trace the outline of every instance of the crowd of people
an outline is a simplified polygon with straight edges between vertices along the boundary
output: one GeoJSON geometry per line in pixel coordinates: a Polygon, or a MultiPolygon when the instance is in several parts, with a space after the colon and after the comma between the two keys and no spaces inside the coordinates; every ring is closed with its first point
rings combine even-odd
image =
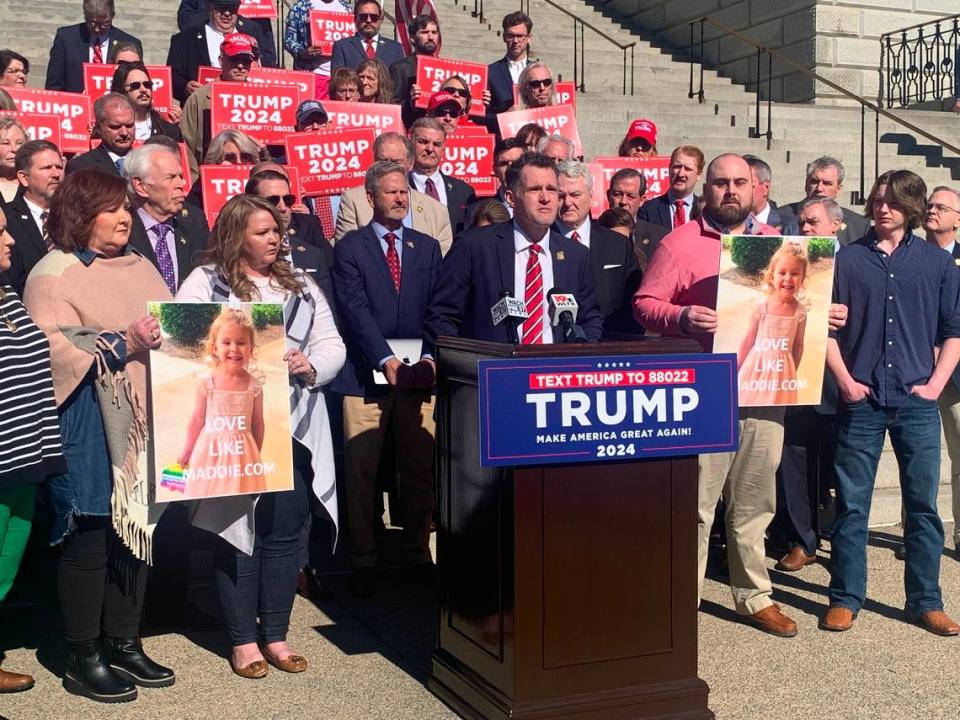
{"type": "MultiPolygon", "coordinates": [[[[139,687],[171,686],[175,672],[147,656],[139,631],[150,566],[185,556],[192,533],[163,532],[165,523],[186,522],[215,539],[214,581],[231,647],[230,667],[244,678],[307,670],[309,661],[286,641],[295,594],[309,578],[311,525],[339,532],[353,568],[351,591],[360,598],[377,593],[384,486],[392,486],[390,517],[402,530],[402,560],[411,581],[433,583],[435,344],[443,335],[524,344],[559,342],[548,316],[548,289],[563,286],[579,303],[578,323],[589,341],[647,333],[690,338],[712,351],[722,235],[795,235],[836,237],[838,244],[824,395],[818,406],[741,408],[737,452],[701,456],[699,468],[699,579],[703,583],[717,507],[722,499],[731,591],[737,613],[766,633],[796,636],[797,626],[774,601],[765,555],[779,551],[778,570],[797,573],[818,558],[810,489],[829,482],[836,487],[837,513],[831,536],[829,603],[820,626],[833,632],[850,629],[866,598],[867,519],[882,444],[888,430],[900,468],[904,520],[906,617],[937,635],[958,635],[960,627],[946,615],[938,581],[944,529],[936,507],[942,419],[952,465],[955,517],[960,510],[960,382],[953,373],[960,354],[960,192],[899,169],[878,176],[862,214],[841,206],[844,165],[828,155],[810,159],[801,201],[778,205],[771,199],[772,169],[761,157],[722,154],[709,161],[695,144],[671,149],[666,192],[649,198],[645,173],[629,166],[614,172],[606,192],[607,209],[593,217],[594,176],[570,139],[532,124],[502,138],[497,114],[555,104],[552,70],[531,57],[533,22],[519,11],[502,18],[505,55],[489,65],[483,117],[468,120],[472,91],[462,76],[450,76],[423,106],[415,79],[417,56],[435,55],[441,43],[438,17],[418,15],[407,29],[413,51],[379,34],[384,11],[377,0],[295,0],[282,39],[297,68],[315,74],[315,96],[297,107],[296,131],[310,132],[331,127],[324,100],[399,104],[406,131],[379,133],[363,184],[336,195],[300,197],[282,155],[239,130],[210,131],[210,85],[199,82],[198,68],[213,66],[222,82],[245,82],[254,64],[277,65],[270,23],[241,18],[238,0],[183,0],[168,57],[176,105],[160,113],[153,107],[153,85],[138,39],[114,26],[113,0],[83,0],[84,22],[58,30],[50,52],[46,88],[83,93],[82,63],[118,63],[109,91],[93,103],[93,148],[68,158],[54,142],[29,138],[15,114],[0,116],[0,603],[13,583],[31,528],[38,491],[51,521],[49,543],[60,548],[57,589],[69,657],[62,682],[68,691],[103,703],[133,700],[139,687]],[[191,503],[185,513],[152,501],[148,454],[147,363],[164,338],[146,303],[173,299],[186,302],[261,301],[283,303],[292,406],[293,490],[191,503]],[[493,163],[497,193],[479,200],[472,185],[441,171],[444,146],[466,124],[477,124],[497,135],[493,163]],[[252,165],[243,192],[226,201],[211,229],[203,212],[200,165],[252,165]],[[358,32],[335,43],[329,56],[310,41],[309,12],[315,9],[352,15],[358,32]],[[516,328],[492,322],[490,309],[506,291],[525,302],[529,316],[516,328]],[[422,340],[422,356],[403,363],[396,339],[422,340]]],[[[621,157],[658,157],[657,126],[639,117],[618,141],[621,157]]],[[[16,50],[0,50],[0,88],[28,86],[30,62],[16,50]]],[[[0,669],[0,692],[28,690],[34,678],[0,669]]],[[[216,385],[203,389],[198,408],[217,393],[216,385]]]]}

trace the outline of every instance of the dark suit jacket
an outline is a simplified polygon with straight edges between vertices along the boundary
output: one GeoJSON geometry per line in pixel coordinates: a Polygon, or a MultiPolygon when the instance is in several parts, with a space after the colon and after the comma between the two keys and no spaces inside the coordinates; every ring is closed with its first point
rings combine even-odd
{"type": "MultiPolygon", "coordinates": [[[[642,334],[643,330],[633,319],[632,298],[640,282],[641,274],[629,239],[618,233],[591,222],[590,233],[589,262],[593,276],[598,306],[603,317],[603,329],[605,333],[609,332],[642,334]]],[[[562,234],[560,226],[554,226],[554,230],[562,234]]]]}
{"type": "MultiPolygon", "coordinates": [[[[468,184],[461,180],[441,173],[445,186],[448,212],[450,224],[454,239],[464,229],[467,207],[477,201],[475,190],[468,184]]],[[[411,174],[408,179],[412,188],[414,186],[411,174]]]]}
{"type": "MultiPolygon", "coordinates": [[[[90,62],[89,56],[91,37],[85,23],[63,27],[57,30],[51,50],[46,74],[45,89],[82,93],[84,90],[83,63],[90,62]]],[[[140,49],[141,57],[143,52],[140,40],[113,25],[108,32],[108,47],[121,40],[135,43],[140,49]]],[[[108,59],[105,54],[104,61],[108,59]]]]}
{"type": "Polygon", "coordinates": [[[509,61],[504,57],[488,65],[488,89],[491,94],[491,101],[488,107],[488,116],[497,114],[508,110],[514,103],[513,93],[514,85],[509,69],[509,61]]]}
{"type": "Polygon", "coordinates": [[[16,242],[11,251],[11,267],[0,275],[0,282],[11,285],[21,297],[27,277],[32,269],[47,253],[47,248],[40,231],[23,197],[22,193],[18,193],[10,203],[3,207],[7,220],[7,230],[16,242]]]}
{"type": "MultiPolygon", "coordinates": [[[[871,222],[862,215],[841,206],[843,217],[843,224],[837,236],[838,243],[842,246],[849,245],[866,235],[871,226],[871,222]]],[[[799,208],[803,201],[802,200],[788,205],[794,216],[798,216],[799,208]]]]}
{"type": "MultiPolygon", "coordinates": [[[[209,229],[203,212],[198,208],[185,203],[180,214],[169,220],[174,225],[174,231],[177,267],[176,272],[179,287],[192,270],[202,263],[202,256],[207,248],[209,229]]],[[[133,219],[129,243],[159,270],[158,261],[151,241],[137,211],[131,211],[133,219]]]]}
{"type": "MultiPolygon", "coordinates": [[[[664,193],[663,195],[650,199],[641,206],[637,214],[637,218],[651,223],[657,224],[672,230],[673,226],[673,209],[668,199],[668,194],[664,193]]],[[[687,220],[695,219],[698,196],[693,195],[693,209],[687,220]]]]}
{"type": "Polygon", "coordinates": [[[343,338],[347,349],[347,360],[333,387],[343,394],[359,396],[382,395],[389,391],[389,386],[375,384],[372,371],[383,358],[392,354],[387,338],[420,338],[428,306],[439,274],[441,259],[439,245],[435,239],[409,228],[402,228],[401,287],[398,295],[393,283],[382,247],[370,224],[344,236],[335,246],[334,286],[342,321],[343,338]]]}
{"type": "Polygon", "coordinates": [[[332,279],[332,270],[334,262],[334,249],[324,237],[319,221],[315,216],[301,213],[293,213],[290,225],[287,230],[287,242],[289,243],[293,264],[307,272],[314,280],[323,292],[336,318],[337,316],[332,279]]]}
{"type": "MultiPolygon", "coordinates": [[[[454,336],[505,343],[511,342],[506,323],[497,326],[492,325],[491,308],[501,299],[503,291],[508,291],[515,297],[523,298],[523,289],[514,288],[514,223],[504,223],[469,230],[461,235],[447,254],[429,309],[424,327],[424,351],[432,351],[439,336],[454,336]]],[[[603,317],[597,303],[594,281],[586,247],[551,230],[550,239],[554,285],[574,295],[579,305],[577,322],[591,341],[598,341],[602,333],[603,317]]]]}
{"type": "MultiPolygon", "coordinates": [[[[177,13],[177,22],[179,30],[205,24],[209,18],[209,11],[206,0],[181,0],[177,13]]],[[[248,19],[257,24],[264,34],[265,41],[269,41],[275,49],[276,44],[273,38],[272,26],[269,19],[261,18],[248,19]]]]}
{"type": "MultiPolygon", "coordinates": [[[[207,46],[204,22],[177,33],[171,37],[166,64],[172,68],[173,96],[183,103],[187,97],[185,89],[188,82],[196,80],[199,66],[212,66],[207,46]]],[[[266,67],[276,67],[276,49],[273,42],[265,37],[262,29],[256,21],[241,17],[237,21],[237,31],[250,35],[257,40],[260,50],[260,63],[266,67]]]]}
{"type": "Polygon", "coordinates": [[[639,261],[641,272],[645,270],[660,242],[671,230],[661,225],[648,222],[644,220],[636,219],[633,233],[633,240],[636,250],[643,254],[639,261]]]}
{"type": "Polygon", "coordinates": [[[75,156],[68,161],[64,171],[67,175],[82,169],[95,169],[105,173],[120,177],[120,175],[113,160],[110,157],[107,150],[102,144],[95,148],[84,153],[75,156]]]}
{"type": "MultiPolygon", "coordinates": [[[[340,67],[348,67],[356,70],[360,63],[367,59],[366,46],[360,35],[356,34],[348,38],[344,38],[335,42],[333,46],[331,62],[331,72],[340,67]]],[[[383,63],[388,69],[395,63],[403,60],[405,56],[401,44],[380,35],[377,40],[376,47],[376,59],[383,63]]]]}
{"type": "Polygon", "coordinates": [[[182,134],[178,125],[169,122],[162,118],[158,112],[151,110],[152,135],[163,135],[172,139],[177,142],[183,142],[182,134]]]}
{"type": "Polygon", "coordinates": [[[414,107],[410,101],[410,91],[415,81],[417,65],[417,54],[412,54],[390,65],[389,71],[394,90],[394,104],[400,104],[402,120],[407,128],[418,118],[424,115],[426,111],[414,107]]]}
{"type": "Polygon", "coordinates": [[[768,199],[768,203],[770,210],[766,224],[776,228],[784,235],[800,235],[799,226],[797,220],[796,215],[787,208],[779,208],[776,203],[768,199]]]}

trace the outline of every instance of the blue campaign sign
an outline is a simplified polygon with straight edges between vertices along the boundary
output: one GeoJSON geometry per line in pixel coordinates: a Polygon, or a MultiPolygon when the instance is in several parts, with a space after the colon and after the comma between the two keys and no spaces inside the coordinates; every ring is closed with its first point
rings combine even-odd
{"type": "Polygon", "coordinates": [[[687,355],[599,356],[555,358],[480,360],[479,369],[481,465],[488,466],[617,461],[737,450],[737,375],[735,354],[697,354],[687,355]]]}

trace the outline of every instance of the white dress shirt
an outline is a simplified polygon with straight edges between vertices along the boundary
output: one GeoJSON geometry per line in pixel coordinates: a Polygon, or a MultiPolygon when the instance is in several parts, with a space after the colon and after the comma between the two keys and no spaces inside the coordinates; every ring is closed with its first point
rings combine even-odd
{"type": "Polygon", "coordinates": [[[108,35],[102,35],[96,38],[92,38],[88,51],[89,63],[94,63],[94,44],[93,40],[99,40],[102,57],[104,63],[108,63],[109,46],[108,35]]]}
{"type": "Polygon", "coordinates": [[[589,250],[590,246],[591,219],[588,214],[579,228],[571,228],[561,221],[558,221],[558,224],[561,228],[565,237],[572,239],[572,235],[575,230],[578,234],[579,238],[579,243],[589,250]]]}
{"type": "MultiPolygon", "coordinates": [[[[553,343],[553,334],[548,313],[547,293],[554,287],[552,263],[552,257],[549,240],[550,232],[549,227],[543,237],[538,240],[542,250],[539,256],[543,285],[543,324],[542,343],[553,343]]],[[[514,284],[515,289],[514,297],[525,300],[526,272],[532,241],[514,222],[514,241],[515,251],[514,284]]],[[[526,322],[518,330],[521,340],[528,323],[526,322]]],[[[531,308],[527,307],[528,314],[532,314],[531,308]]]]}
{"type": "MultiPolygon", "coordinates": [[[[685,206],[685,215],[686,221],[690,221],[692,217],[694,194],[690,193],[687,197],[682,199],[685,206]]],[[[667,197],[670,204],[671,218],[676,211],[675,203],[681,198],[676,197],[671,190],[667,192],[667,197]]]]}
{"type": "Polygon", "coordinates": [[[220,32],[207,23],[204,27],[207,47],[212,67],[221,68],[220,59],[220,48],[225,38],[225,34],[220,32]]]}
{"type": "Polygon", "coordinates": [[[424,175],[414,171],[410,173],[416,190],[429,195],[426,190],[426,179],[431,179],[435,186],[440,201],[445,207],[448,205],[445,182],[438,168],[432,175],[424,175]]]}
{"type": "Polygon", "coordinates": [[[527,58],[526,55],[523,59],[515,61],[508,59],[508,69],[513,82],[515,85],[518,83],[520,75],[527,65],[527,58]]]}
{"type": "Polygon", "coordinates": [[[771,207],[768,202],[762,211],[754,213],[754,217],[762,224],[769,224],[768,221],[771,209],[771,207]]]}
{"type": "Polygon", "coordinates": [[[25,196],[24,197],[24,201],[31,214],[32,217],[42,237],[43,234],[43,223],[40,217],[45,210],[34,203],[25,196]]]}
{"type": "Polygon", "coordinates": [[[135,126],[135,140],[148,140],[152,135],[152,119],[148,116],[144,121],[136,121],[135,126]]]}

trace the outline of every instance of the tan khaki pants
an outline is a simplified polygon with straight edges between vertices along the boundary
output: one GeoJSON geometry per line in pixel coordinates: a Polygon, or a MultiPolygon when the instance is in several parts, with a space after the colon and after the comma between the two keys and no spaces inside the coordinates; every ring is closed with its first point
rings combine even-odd
{"type": "Polygon", "coordinates": [[[951,477],[952,510],[954,523],[953,536],[955,547],[960,537],[960,391],[951,378],[947,383],[938,400],[944,436],[951,465],[950,473],[951,477]]]}
{"type": "Polygon", "coordinates": [[[755,613],[772,604],[770,597],[772,588],[765,562],[764,534],[776,512],[776,489],[775,474],[782,453],[784,407],[769,408],[745,408],[740,411],[739,429],[740,443],[736,453],[704,454],[699,456],[698,561],[698,605],[706,570],[709,536],[719,498],[724,497],[726,508],[725,519],[731,588],[737,613],[747,615],[755,613]]]}

